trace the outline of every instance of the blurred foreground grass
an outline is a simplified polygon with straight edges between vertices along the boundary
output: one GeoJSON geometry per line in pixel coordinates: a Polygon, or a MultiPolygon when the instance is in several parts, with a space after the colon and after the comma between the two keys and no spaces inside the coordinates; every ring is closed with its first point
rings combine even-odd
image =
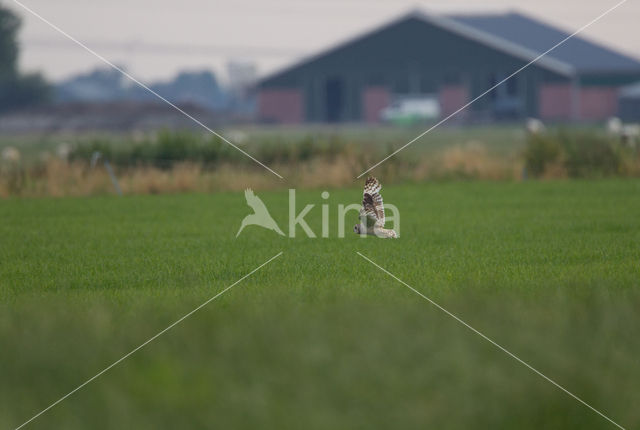
{"type": "MultiPolygon", "coordinates": [[[[336,205],[359,202],[361,189],[331,190],[331,239],[285,238],[253,226],[234,239],[241,220],[249,211],[241,193],[51,199],[3,201],[0,210],[0,427],[14,428],[281,250],[282,256],[30,424],[32,428],[500,428],[613,428],[607,421],[545,381],[359,257],[355,251],[362,252],[628,429],[639,426],[640,346],[636,337],[640,319],[640,183],[636,180],[399,185],[382,189],[385,200],[401,210],[401,239],[390,241],[354,237],[336,238],[336,205]]],[[[282,228],[286,230],[287,192],[259,193],[282,228]]],[[[317,204],[306,220],[320,234],[320,192],[298,192],[298,211],[307,203],[317,204]]]]}

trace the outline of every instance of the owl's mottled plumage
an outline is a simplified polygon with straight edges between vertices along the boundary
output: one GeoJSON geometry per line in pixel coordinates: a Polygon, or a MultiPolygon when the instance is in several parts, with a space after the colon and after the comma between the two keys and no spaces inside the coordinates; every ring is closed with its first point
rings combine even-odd
{"type": "Polygon", "coordinates": [[[358,224],[354,227],[354,231],[359,234],[374,234],[380,237],[397,237],[396,231],[383,228],[385,223],[385,216],[383,200],[380,194],[381,186],[377,179],[373,177],[368,177],[365,183],[363,194],[362,208],[360,210],[360,218],[365,224],[358,224]]]}

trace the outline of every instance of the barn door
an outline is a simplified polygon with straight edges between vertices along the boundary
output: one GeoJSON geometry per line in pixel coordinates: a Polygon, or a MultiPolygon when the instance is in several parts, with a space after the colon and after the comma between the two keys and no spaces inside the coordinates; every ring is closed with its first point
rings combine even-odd
{"type": "Polygon", "coordinates": [[[325,117],[328,122],[338,122],[343,120],[346,97],[345,96],[345,84],[343,79],[336,77],[327,79],[325,86],[325,105],[326,113],[325,117]]]}

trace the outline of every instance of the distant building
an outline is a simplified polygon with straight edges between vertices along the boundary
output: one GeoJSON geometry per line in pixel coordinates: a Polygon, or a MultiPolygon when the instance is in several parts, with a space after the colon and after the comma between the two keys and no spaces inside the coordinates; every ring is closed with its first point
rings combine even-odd
{"type": "Polygon", "coordinates": [[[254,89],[258,78],[256,65],[253,61],[237,60],[232,60],[227,63],[227,70],[229,78],[230,105],[229,108],[235,112],[242,113],[253,116],[255,115],[256,105],[254,89]]]}
{"type": "MultiPolygon", "coordinates": [[[[438,100],[442,117],[450,114],[567,37],[565,32],[518,13],[490,15],[439,16],[418,12],[412,12],[379,28],[312,57],[261,80],[258,85],[258,112],[263,121],[282,123],[321,122],[375,122],[380,120],[381,111],[399,97],[420,95],[438,100]]],[[[573,37],[479,100],[457,116],[457,120],[491,121],[500,119],[534,117],[549,121],[579,120],[584,121],[602,120],[618,113],[618,88],[640,80],[640,62],[610,49],[579,37],[573,37]]]]}

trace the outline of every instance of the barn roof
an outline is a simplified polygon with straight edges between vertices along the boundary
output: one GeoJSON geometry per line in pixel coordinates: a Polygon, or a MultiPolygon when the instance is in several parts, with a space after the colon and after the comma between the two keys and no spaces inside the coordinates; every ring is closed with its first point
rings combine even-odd
{"type": "Polygon", "coordinates": [[[275,77],[312,62],[324,56],[345,48],[374,34],[411,19],[419,19],[463,37],[470,39],[526,61],[536,60],[536,65],[566,76],[572,76],[577,73],[620,72],[640,71],[640,61],[575,35],[546,55],[540,55],[569,36],[566,32],[518,13],[470,15],[439,15],[427,13],[421,10],[415,10],[357,37],[306,58],[295,64],[262,79],[262,84],[275,77]]]}
{"type": "MultiPolygon", "coordinates": [[[[561,41],[570,36],[570,34],[537,20],[516,12],[502,14],[472,15],[452,15],[447,17],[480,31],[511,42],[535,52],[542,53],[561,41]]],[[[569,65],[580,73],[599,72],[615,72],[636,71],[640,70],[640,62],[632,58],[611,49],[578,36],[574,36],[548,54],[549,57],[569,65]]]]}

